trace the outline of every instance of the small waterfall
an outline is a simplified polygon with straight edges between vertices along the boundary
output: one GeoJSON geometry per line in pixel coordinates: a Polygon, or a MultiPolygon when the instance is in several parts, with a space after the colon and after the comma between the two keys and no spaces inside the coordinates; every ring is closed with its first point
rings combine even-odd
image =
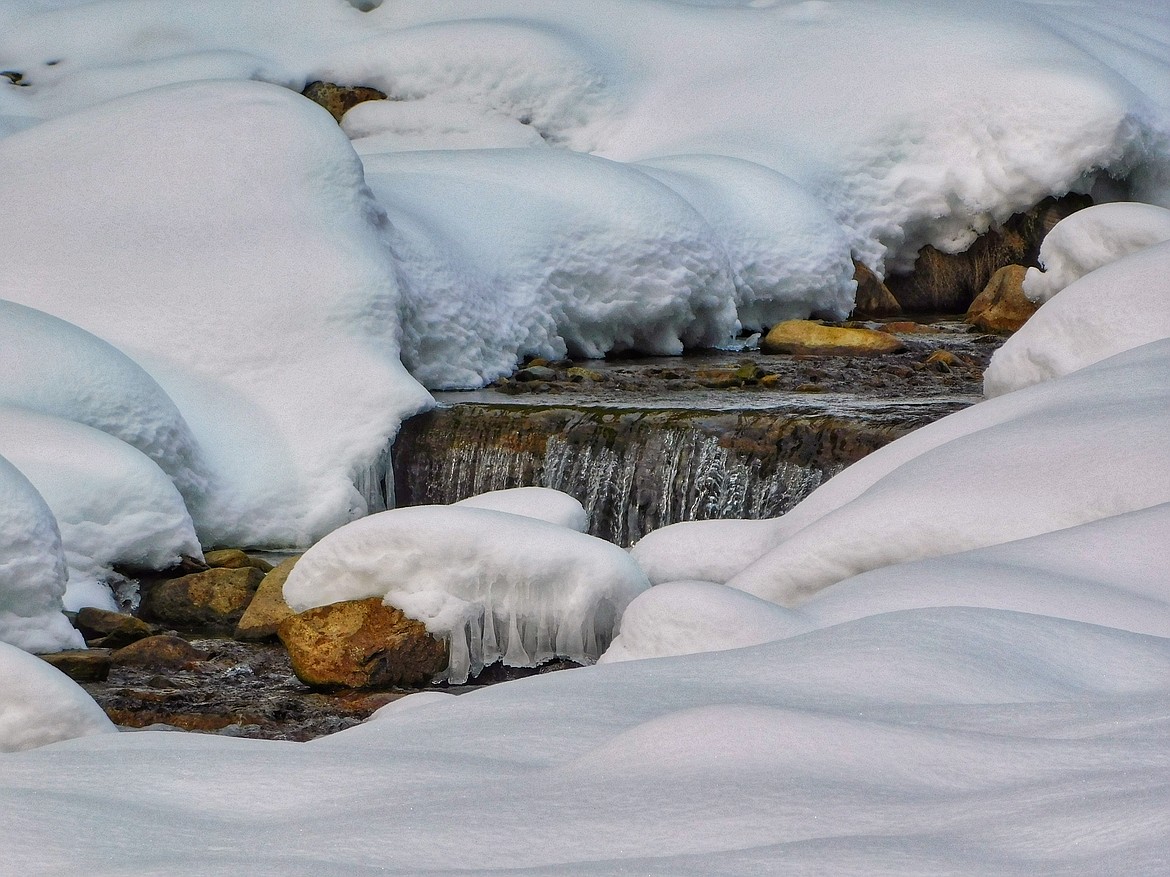
{"type": "Polygon", "coordinates": [[[913,424],[870,421],[827,414],[786,415],[772,411],[629,410],[592,407],[533,407],[468,403],[427,412],[405,423],[394,447],[394,488],[399,505],[445,504],[491,490],[534,485],[559,489],[576,497],[589,513],[590,533],[627,547],[653,529],[682,520],[773,517],[785,512],[841,468],[908,431],[913,424]]]}

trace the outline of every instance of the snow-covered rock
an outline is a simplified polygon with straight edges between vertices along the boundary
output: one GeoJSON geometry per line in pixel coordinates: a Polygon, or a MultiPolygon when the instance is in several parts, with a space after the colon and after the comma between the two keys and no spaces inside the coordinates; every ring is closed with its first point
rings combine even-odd
{"type": "Polygon", "coordinates": [[[81,424],[0,404],[0,453],[21,470],[42,496],[58,523],[70,581],[63,599],[65,608],[76,611],[84,606],[117,609],[105,581],[113,575],[113,564],[139,568],[164,569],[178,563],[183,555],[203,557],[189,514],[174,484],[158,466],[138,450],[104,432],[81,424]]]}
{"type": "Polygon", "coordinates": [[[24,751],[64,740],[96,734],[116,732],[116,728],[99,706],[78,684],[44,661],[4,642],[0,642],[0,753],[24,751]]]}
{"type": "Polygon", "coordinates": [[[42,497],[23,475],[9,462],[0,456],[0,641],[31,652],[49,652],[62,649],[84,647],[84,640],[63,615],[61,597],[65,593],[67,573],[57,525],[42,497]]]}
{"type": "Polygon", "coordinates": [[[1074,371],[1121,352],[1170,335],[1170,240],[1137,251],[1084,275],[1043,305],[1031,319],[994,354],[984,376],[984,393],[994,397],[1074,371]]]}
{"type": "Polygon", "coordinates": [[[149,372],[183,413],[213,477],[207,507],[190,507],[204,543],[302,545],[378,505],[378,497],[355,490],[355,482],[376,482],[386,468],[386,446],[402,419],[429,404],[429,398],[397,361],[398,297],[383,216],[363,185],[361,165],[329,114],[286,89],[258,83],[203,82],[147,91],[64,116],[0,140],[0,161],[23,172],[0,177],[0,199],[21,221],[22,234],[0,238],[0,290],[5,296],[72,322],[120,348],[149,372]]]}
{"type": "Polygon", "coordinates": [[[1170,210],[1150,204],[1126,202],[1116,202],[1092,206],[1072,214],[1059,222],[1045,237],[1040,247],[1039,260],[1043,268],[1029,268],[1023,282],[1024,293],[1034,302],[1043,303],[1081,277],[1130,253],[1170,239],[1170,210]]]}
{"type": "Polygon", "coordinates": [[[448,638],[450,646],[449,680],[459,682],[499,659],[509,666],[535,666],[559,655],[585,664],[596,660],[614,638],[625,606],[649,584],[628,553],[607,542],[546,521],[499,511],[456,506],[418,506],[379,513],[340,528],[309,549],[290,572],[283,591],[286,602],[296,612],[340,601],[377,597],[425,624],[432,634],[448,638]]]}
{"type": "Polygon", "coordinates": [[[486,492],[458,501],[452,505],[493,510],[530,517],[569,528],[579,532],[586,532],[588,528],[588,516],[582,504],[575,498],[559,490],[540,487],[523,487],[486,492]]]}

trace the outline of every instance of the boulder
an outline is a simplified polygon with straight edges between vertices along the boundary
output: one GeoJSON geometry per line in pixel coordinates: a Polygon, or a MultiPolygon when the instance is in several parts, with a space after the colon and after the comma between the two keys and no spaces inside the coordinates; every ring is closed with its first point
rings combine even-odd
{"type": "Polygon", "coordinates": [[[280,623],[295,614],[284,601],[283,594],[284,583],[300,555],[284,561],[265,576],[239,622],[234,633],[234,639],[242,641],[256,641],[276,636],[280,623]]]}
{"type": "Polygon", "coordinates": [[[903,312],[897,300],[884,283],[866,265],[854,260],[855,271],[854,279],[857,283],[854,308],[852,314],[853,318],[873,318],[899,315],[903,312]]]}
{"type": "Polygon", "coordinates": [[[426,683],[447,667],[448,655],[446,643],[433,638],[422,623],[409,618],[397,609],[383,605],[381,598],[373,597],[361,600],[345,601],[311,609],[288,618],[279,625],[278,634],[289,653],[294,672],[303,683],[316,687],[382,688],[396,686],[416,686],[426,683]]]}
{"type": "Polygon", "coordinates": [[[85,607],[78,611],[73,624],[82,634],[90,645],[106,648],[117,649],[143,638],[153,635],[156,631],[152,626],[133,616],[92,607],[85,607]]]}
{"type": "Polygon", "coordinates": [[[324,81],[314,81],[307,84],[301,94],[324,107],[339,123],[347,111],[358,104],[373,100],[385,100],[389,97],[380,90],[363,86],[346,86],[324,81]]]}
{"type": "Polygon", "coordinates": [[[263,559],[251,557],[242,550],[237,548],[229,548],[210,551],[205,553],[206,566],[210,568],[224,568],[231,569],[254,568],[266,573],[272,570],[273,566],[263,559]]]}
{"type": "Polygon", "coordinates": [[[55,667],[76,682],[98,682],[107,679],[111,665],[111,653],[109,649],[94,648],[88,649],[64,650],[59,652],[39,654],[38,657],[55,667]]]}
{"type": "Polygon", "coordinates": [[[250,567],[241,569],[219,568],[160,582],[145,593],[141,605],[141,612],[145,617],[170,624],[186,630],[203,630],[216,633],[230,633],[234,631],[264,576],[260,570],[250,567]]]}
{"type": "Polygon", "coordinates": [[[1037,309],[1038,305],[1026,298],[1022,285],[1028,267],[1021,265],[1008,265],[998,270],[987,285],[971,304],[966,316],[967,322],[986,332],[1009,333],[1018,330],[1037,309]]]}
{"type": "Polygon", "coordinates": [[[192,664],[209,659],[209,654],[196,648],[182,638],[171,635],[155,635],[138,641],[114,652],[110,658],[114,666],[127,666],[145,668],[155,670],[175,670],[189,668],[192,664]]]}
{"type": "Polygon", "coordinates": [[[775,324],[760,343],[762,352],[773,354],[805,354],[854,356],[888,354],[905,350],[905,345],[891,333],[861,328],[844,328],[825,326],[813,321],[793,320],[775,324]]]}
{"type": "Polygon", "coordinates": [[[974,299],[988,284],[999,269],[1010,264],[1036,265],[1040,244],[1044,236],[1059,220],[1093,203],[1088,196],[1071,194],[1058,199],[1046,199],[1030,210],[1012,216],[1003,224],[980,235],[966,251],[954,254],[944,253],[929,245],[920,250],[911,273],[886,277],[886,285],[904,310],[937,313],[964,313],[974,299]]]}

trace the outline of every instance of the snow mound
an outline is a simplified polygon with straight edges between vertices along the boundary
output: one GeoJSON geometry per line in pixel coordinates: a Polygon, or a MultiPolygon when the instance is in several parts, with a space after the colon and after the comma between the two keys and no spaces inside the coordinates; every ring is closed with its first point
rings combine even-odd
{"type": "Polygon", "coordinates": [[[1123,257],[1079,278],[1046,304],[994,354],[984,376],[984,393],[990,397],[998,396],[1084,367],[1118,353],[1170,335],[1170,240],[1123,257]]]}
{"type": "Polygon", "coordinates": [[[1029,268],[1023,282],[1024,293],[1034,302],[1043,303],[1081,277],[1128,254],[1170,239],[1170,210],[1150,204],[1119,202],[1092,206],[1074,213],[1061,221],[1044,237],[1038,257],[1043,269],[1029,268]]]}
{"type": "Polygon", "coordinates": [[[0,641],[31,652],[50,652],[63,649],[84,647],[84,640],[63,615],[61,598],[65,591],[67,572],[57,525],[47,505],[25,476],[4,458],[0,456],[0,641]]]}
{"type": "Polygon", "coordinates": [[[579,532],[586,532],[588,528],[588,517],[582,504],[575,498],[559,490],[540,487],[523,487],[486,492],[458,501],[452,505],[494,510],[533,518],[566,527],[579,532]]]}
{"type": "Polygon", "coordinates": [[[726,586],[709,582],[684,581],[659,584],[635,598],[623,614],[619,634],[598,662],[605,663],[746,647],[804,632],[812,626],[809,620],[799,613],[726,586]]]}
{"type": "Polygon", "coordinates": [[[0,642],[0,752],[20,752],[64,740],[96,734],[117,732],[115,726],[89,694],[60,671],[38,658],[10,645],[0,642]]]}
{"type": "Polygon", "coordinates": [[[627,604],[649,585],[639,568],[620,547],[549,522],[493,510],[452,506],[419,506],[378,513],[336,530],[308,550],[294,568],[284,586],[285,600],[297,613],[321,605],[376,596],[426,625],[430,633],[449,638],[450,662],[446,677],[458,683],[499,659],[509,666],[535,666],[559,655],[584,664],[594,662],[611,642],[627,604]]]}
{"type": "Polygon", "coordinates": [[[0,385],[0,402],[85,424],[109,434],[138,449],[165,471],[190,507],[200,508],[208,491],[208,475],[196,441],[174,403],[148,373],[114,346],[74,325],[43,312],[0,299],[0,371],[6,378],[0,385]]]}
{"type": "Polygon", "coordinates": [[[75,611],[86,605],[117,609],[104,582],[117,576],[111,568],[115,565],[162,570],[178,563],[183,555],[202,559],[201,548],[181,496],[163,471],[137,449],[97,429],[58,418],[0,405],[0,453],[21,470],[41,495],[57,521],[70,579],[63,600],[66,609],[75,611]]]}
{"type": "Polygon", "coordinates": [[[357,105],[346,113],[342,121],[342,126],[359,155],[416,150],[545,147],[546,143],[530,124],[524,124],[511,116],[474,106],[430,100],[370,101],[357,105]]]}
{"type": "Polygon", "coordinates": [[[426,386],[437,387],[477,386],[510,371],[522,355],[600,357],[609,352],[635,349],[650,353],[677,354],[686,346],[712,346],[737,331],[731,268],[717,234],[686,200],[636,168],[591,156],[555,150],[508,149],[405,153],[364,157],[367,181],[396,226],[421,230],[395,246],[407,309],[404,319],[403,360],[426,386]]]}
{"type": "Polygon", "coordinates": [[[377,490],[358,491],[354,483],[377,484],[387,469],[387,443],[402,419],[431,403],[398,362],[398,300],[393,261],[384,237],[387,221],[364,187],[360,162],[327,112],[286,89],[257,83],[205,82],[146,91],[50,121],[0,140],[0,160],[23,171],[0,178],[0,201],[22,217],[22,235],[0,238],[0,286],[8,296],[74,323],[117,346],[145,368],[182,411],[214,479],[207,505],[190,507],[202,540],[208,544],[303,545],[382,502],[377,490]]]}

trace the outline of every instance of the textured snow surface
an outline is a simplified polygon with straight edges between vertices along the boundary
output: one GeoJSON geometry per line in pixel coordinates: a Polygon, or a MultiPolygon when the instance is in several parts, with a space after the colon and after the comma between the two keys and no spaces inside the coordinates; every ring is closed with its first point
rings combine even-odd
{"type": "Polygon", "coordinates": [[[0,641],[33,652],[49,652],[67,648],[84,648],[84,640],[63,615],[61,598],[65,591],[67,572],[57,525],[44,500],[24,475],[0,455],[0,641]]]}
{"type": "Polygon", "coordinates": [[[1024,293],[1033,301],[1042,303],[1085,274],[1138,250],[1170,239],[1170,210],[1147,204],[1120,202],[1092,206],[1063,219],[1044,237],[1038,254],[1043,269],[1029,268],[1023,282],[1024,293]]]}
{"type": "Polygon", "coordinates": [[[397,294],[382,216],[362,183],[361,165],[332,120],[323,110],[284,89],[264,84],[223,82],[183,85],[147,91],[61,117],[0,140],[0,160],[22,171],[0,178],[1,200],[22,218],[22,235],[0,239],[0,292],[76,324],[120,348],[148,371],[182,412],[212,475],[208,508],[191,507],[201,538],[208,544],[300,545],[367,511],[368,501],[353,485],[370,468],[385,467],[385,445],[403,418],[429,403],[429,397],[404,371],[397,358],[397,294]]]}
{"type": "Polygon", "coordinates": [[[103,733],[116,732],[116,728],[92,698],[77,684],[55,668],[38,658],[10,645],[0,642],[0,752],[14,752],[27,750],[63,740],[103,733]]]}
{"type": "Polygon", "coordinates": [[[117,608],[104,581],[114,576],[113,564],[136,568],[163,569],[176,565],[184,554],[199,559],[203,555],[190,517],[174,484],[156,464],[135,448],[97,429],[62,419],[0,404],[0,452],[31,481],[57,520],[70,580],[64,597],[65,608],[75,611],[86,604],[109,609],[117,608]]]}
{"type": "Polygon", "coordinates": [[[577,499],[559,490],[540,487],[522,487],[487,492],[473,496],[457,502],[452,505],[495,510],[534,518],[582,532],[588,529],[588,518],[584,508],[577,499]]]}
{"type": "Polygon", "coordinates": [[[625,606],[650,583],[625,551],[605,541],[553,523],[501,511],[453,505],[401,508],[372,515],[335,531],[308,550],[294,568],[284,586],[284,599],[297,612],[321,605],[376,596],[426,624],[431,633],[450,638],[449,680],[459,683],[499,659],[509,666],[535,666],[559,655],[583,663],[595,661],[611,642],[625,606]]]}
{"type": "Polygon", "coordinates": [[[1075,281],[1048,302],[995,353],[983,379],[986,396],[998,396],[1084,367],[1115,354],[1170,335],[1170,240],[1138,251],[1105,265],[1075,281]]]}

